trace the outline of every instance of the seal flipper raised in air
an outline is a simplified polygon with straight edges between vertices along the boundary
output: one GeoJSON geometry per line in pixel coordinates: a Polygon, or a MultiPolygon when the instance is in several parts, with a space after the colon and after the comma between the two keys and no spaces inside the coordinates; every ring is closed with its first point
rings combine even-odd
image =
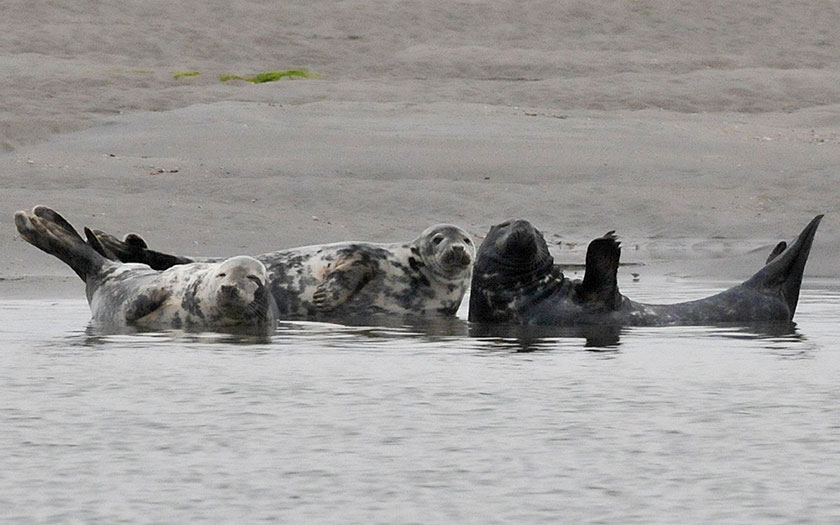
{"type": "Polygon", "coordinates": [[[324,312],[332,310],[345,303],[365,286],[372,278],[375,270],[374,266],[363,259],[351,254],[340,259],[324,273],[323,280],[317,287],[313,295],[313,302],[318,310],[324,312]]]}
{"type": "Polygon", "coordinates": [[[743,283],[745,287],[778,293],[787,305],[792,319],[797,306],[804,269],[809,255],[815,234],[824,215],[820,214],[813,218],[809,223],[790,245],[781,241],[773,251],[766,265],[748,280],[743,283]]]}
{"type": "Polygon", "coordinates": [[[111,264],[103,256],[89,246],[85,242],[72,226],[59,214],[46,206],[35,206],[30,214],[23,211],[15,212],[14,219],[17,229],[22,238],[39,249],[58,258],[70,266],[79,277],[87,283],[90,278],[98,274],[106,264],[111,264]]]}
{"type": "Polygon", "coordinates": [[[584,278],[577,291],[578,299],[588,307],[608,311],[617,310],[621,305],[622,297],[618,289],[617,277],[621,248],[614,231],[609,231],[604,236],[590,242],[587,251],[584,278]]]}
{"type": "Polygon", "coordinates": [[[788,244],[784,241],[780,241],[774,248],[771,252],[766,260],[765,264],[769,264],[772,261],[779,255],[786,250],[788,244]]]}
{"type": "Polygon", "coordinates": [[[111,260],[125,262],[132,262],[145,264],[156,270],[162,271],[177,265],[196,262],[192,259],[163,253],[148,249],[148,245],[141,236],[133,233],[127,234],[123,241],[101,230],[90,230],[85,228],[88,244],[105,257],[111,260]]]}

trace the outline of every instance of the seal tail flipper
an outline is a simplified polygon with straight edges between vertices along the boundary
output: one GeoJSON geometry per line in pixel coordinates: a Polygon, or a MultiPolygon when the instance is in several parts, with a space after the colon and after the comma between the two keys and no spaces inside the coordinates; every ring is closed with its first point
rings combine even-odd
{"type": "Polygon", "coordinates": [[[105,258],[114,261],[119,261],[115,254],[109,249],[103,245],[93,232],[88,227],[84,227],[85,238],[88,245],[105,258]]]}
{"type": "Polygon", "coordinates": [[[589,244],[587,251],[584,278],[579,290],[579,295],[583,301],[602,309],[611,310],[617,309],[621,303],[621,296],[618,290],[617,275],[621,250],[620,245],[614,231],[610,231],[602,237],[594,240],[589,244]]]}
{"type": "Polygon", "coordinates": [[[86,243],[77,232],[60,214],[45,206],[35,206],[29,214],[24,211],[16,212],[14,218],[17,229],[22,238],[34,246],[68,264],[81,279],[86,282],[90,276],[96,274],[106,262],[105,258],[86,243]]]}
{"type": "Polygon", "coordinates": [[[787,247],[787,243],[784,241],[780,241],[774,248],[769,255],[764,264],[768,264],[781,254],[787,247]]]}
{"type": "Polygon", "coordinates": [[[776,253],[782,243],[778,245],[764,267],[745,283],[746,286],[773,290],[777,289],[787,303],[791,319],[797,306],[804,269],[808,258],[815,234],[823,217],[822,213],[814,218],[810,222],[790,245],[776,253]]]}
{"type": "Polygon", "coordinates": [[[165,270],[173,266],[195,262],[191,259],[163,253],[148,249],[148,245],[139,235],[132,233],[128,234],[122,241],[111,235],[100,230],[93,230],[85,229],[88,236],[88,244],[108,259],[124,262],[132,262],[145,264],[158,271],[165,270]]]}

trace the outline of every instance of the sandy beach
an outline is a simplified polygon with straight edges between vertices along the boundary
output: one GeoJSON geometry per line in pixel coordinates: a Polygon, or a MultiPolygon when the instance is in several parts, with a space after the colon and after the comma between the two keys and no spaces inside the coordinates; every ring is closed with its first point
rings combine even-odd
{"type": "Polygon", "coordinates": [[[746,277],[760,266],[776,241],[793,237],[817,213],[826,213],[805,276],[840,277],[834,254],[840,253],[840,36],[836,30],[840,8],[832,2],[788,2],[772,5],[718,2],[680,8],[665,2],[530,2],[431,2],[208,2],[103,4],[87,2],[4,2],[0,9],[0,155],[0,298],[82,295],[82,285],[67,267],[20,240],[12,222],[13,211],[44,203],[62,212],[74,225],[97,227],[120,235],[136,230],[158,249],[198,255],[254,254],[291,246],[352,239],[387,242],[412,239],[429,224],[452,221],[480,239],[492,224],[514,217],[529,219],[545,232],[559,262],[580,262],[588,240],[615,228],[623,241],[625,261],[645,263],[645,271],[700,277],[746,277]],[[221,74],[249,75],[292,68],[309,70],[314,76],[260,84],[240,80],[220,81],[221,74]]]}

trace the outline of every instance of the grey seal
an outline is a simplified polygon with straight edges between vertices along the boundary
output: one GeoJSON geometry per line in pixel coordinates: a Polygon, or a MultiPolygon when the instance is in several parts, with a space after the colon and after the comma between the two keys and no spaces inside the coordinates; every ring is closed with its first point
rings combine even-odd
{"type": "MultiPolygon", "coordinates": [[[[428,227],[413,241],[401,243],[344,242],[306,246],[277,251],[256,256],[269,271],[269,287],[276,301],[281,319],[349,320],[378,315],[399,316],[417,319],[454,316],[468,288],[475,251],[474,243],[467,232],[454,225],[442,224],[428,227]]],[[[107,257],[125,262],[140,262],[161,270],[198,261],[217,260],[213,258],[195,258],[169,254],[152,250],[138,234],[129,234],[122,240],[97,229],[92,234],[99,246],[98,250],[107,257]]]]}
{"type": "Polygon", "coordinates": [[[619,293],[617,278],[621,246],[612,232],[591,242],[587,250],[585,272],[582,280],[569,280],[554,263],[542,234],[526,220],[509,221],[492,227],[479,249],[473,273],[468,319],[472,322],[566,326],[579,325],[700,325],[720,323],[745,323],[791,321],[796,309],[804,269],[817,228],[823,216],[819,215],[810,222],[791,245],[779,243],[772,252],[764,267],[743,283],[715,295],[698,300],[668,305],[646,304],[633,301],[619,293]]]}
{"type": "Polygon", "coordinates": [[[241,328],[250,327],[269,331],[275,328],[276,306],[266,286],[268,272],[261,262],[249,256],[238,256],[214,263],[195,263],[180,265],[164,271],[155,270],[144,264],[115,262],[104,257],[89,244],[97,241],[87,229],[88,242],[59,214],[46,206],[37,206],[29,213],[18,211],[13,218],[22,238],[34,246],[68,264],[86,284],[86,293],[94,324],[108,330],[129,327],[148,329],[184,328],[192,330],[241,328]]]}

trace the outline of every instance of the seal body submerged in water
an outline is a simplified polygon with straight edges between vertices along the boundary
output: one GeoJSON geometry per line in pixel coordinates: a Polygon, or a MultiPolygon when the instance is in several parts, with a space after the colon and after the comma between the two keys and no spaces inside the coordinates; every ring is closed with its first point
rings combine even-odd
{"type": "Polygon", "coordinates": [[[742,323],[792,320],[797,304],[803,271],[821,215],[814,218],[790,246],[780,243],[772,253],[766,265],[748,280],[716,295],[699,300],[667,305],[644,304],[630,300],[619,292],[617,282],[620,246],[612,232],[589,243],[583,280],[568,280],[554,263],[542,234],[527,221],[521,220],[507,222],[493,227],[479,248],[473,274],[469,313],[469,321],[545,325],[701,325],[717,323],[742,323]]]}
{"type": "MultiPolygon", "coordinates": [[[[276,307],[266,286],[267,274],[265,266],[254,258],[245,256],[234,257],[217,263],[197,263],[182,265],[163,271],[155,270],[144,264],[127,264],[108,260],[90,246],[60,214],[44,206],[36,206],[29,215],[21,210],[15,214],[16,227],[24,240],[67,263],[86,284],[86,292],[94,323],[103,328],[110,329],[130,326],[149,329],[177,328],[198,329],[221,329],[251,327],[273,330],[276,318],[276,307]]],[[[89,242],[96,243],[95,238],[89,233],[89,242]]]]}
{"type": "MultiPolygon", "coordinates": [[[[362,318],[378,314],[415,317],[454,316],[468,287],[475,250],[472,240],[464,230],[452,225],[435,225],[423,231],[419,237],[409,243],[378,244],[362,242],[347,242],[299,247],[256,256],[269,270],[269,287],[277,303],[280,317],[286,319],[335,319],[362,318]]],[[[121,241],[101,231],[94,231],[102,255],[125,262],[141,262],[160,270],[199,260],[215,260],[166,254],[149,249],[144,240],[135,234],[129,234],[121,241]]]]}

